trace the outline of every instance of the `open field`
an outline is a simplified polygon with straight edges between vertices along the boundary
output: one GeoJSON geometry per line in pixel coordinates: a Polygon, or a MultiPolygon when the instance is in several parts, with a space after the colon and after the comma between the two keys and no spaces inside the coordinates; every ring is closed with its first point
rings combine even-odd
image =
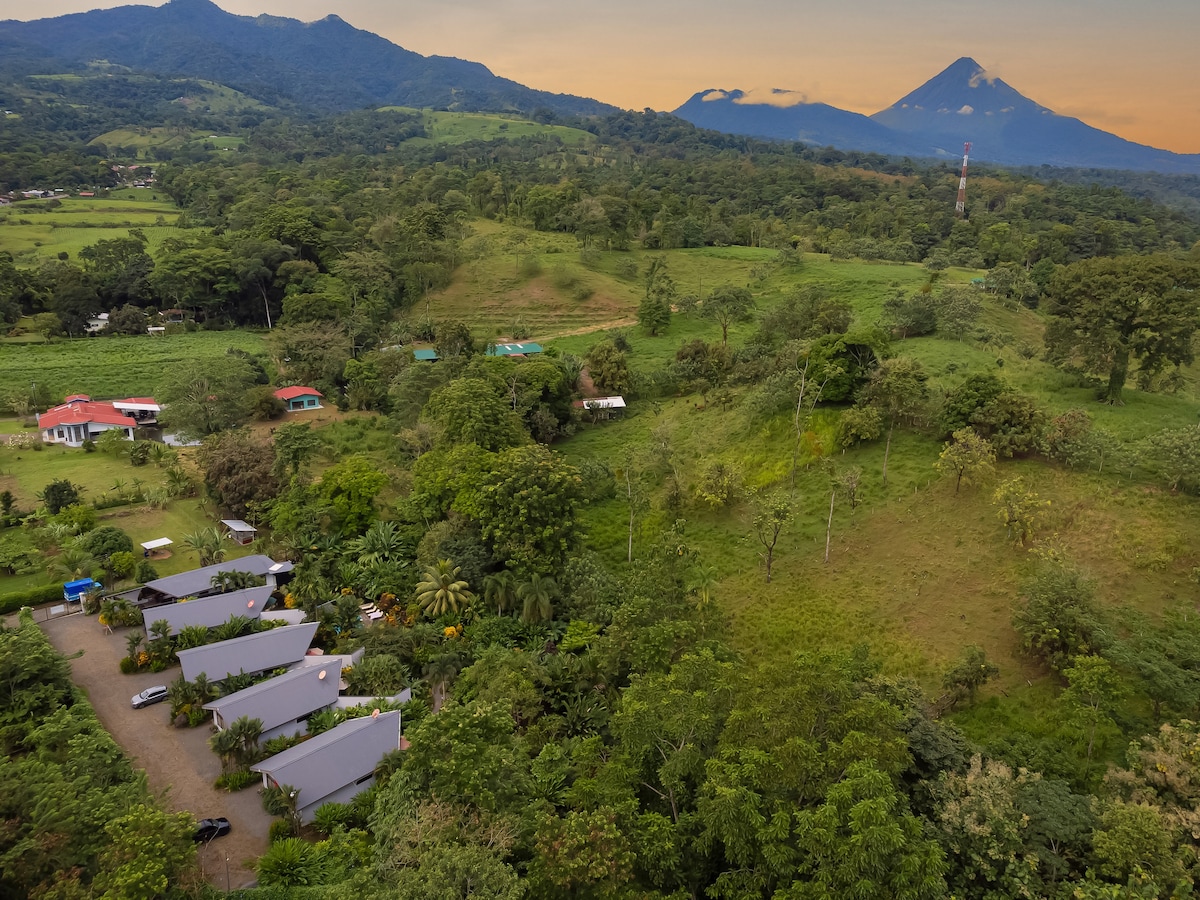
{"type": "Polygon", "coordinates": [[[262,338],[257,334],[244,331],[198,332],[161,336],[121,336],[76,339],[49,343],[0,343],[0,384],[11,385],[35,382],[46,387],[56,399],[72,393],[86,393],[99,400],[153,394],[173,365],[184,360],[223,356],[231,347],[255,353],[262,351],[262,338]]]}
{"type": "Polygon", "coordinates": [[[110,148],[136,148],[138,159],[152,161],[157,158],[156,151],[162,149],[178,150],[193,145],[215,150],[232,150],[243,145],[246,141],[240,136],[210,134],[201,130],[180,130],[176,128],[158,127],[117,128],[98,136],[88,143],[94,145],[103,145],[110,148]]]}
{"type": "Polygon", "coordinates": [[[32,263],[37,257],[48,258],[65,251],[72,259],[84,248],[100,241],[128,236],[130,229],[137,228],[144,230],[152,249],[173,233],[178,210],[163,194],[147,189],[135,194],[136,199],[111,198],[64,198],[53,208],[45,209],[46,201],[24,201],[0,211],[0,251],[9,252],[21,262],[32,263]]]}
{"type": "Polygon", "coordinates": [[[394,110],[410,113],[423,112],[428,137],[410,139],[410,144],[458,144],[470,141],[484,141],[502,138],[516,139],[525,137],[546,136],[558,136],[567,146],[578,146],[595,140],[594,136],[583,130],[564,126],[541,124],[517,117],[500,114],[450,112],[426,110],[422,111],[401,107],[382,107],[379,111],[394,110]]]}

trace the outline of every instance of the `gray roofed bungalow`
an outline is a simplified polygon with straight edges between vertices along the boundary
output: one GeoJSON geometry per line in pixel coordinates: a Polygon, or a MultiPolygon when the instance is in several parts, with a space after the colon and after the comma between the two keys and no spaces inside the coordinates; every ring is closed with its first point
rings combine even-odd
{"type": "Polygon", "coordinates": [[[268,585],[275,586],[278,576],[292,571],[294,565],[290,562],[277,563],[268,556],[259,554],[239,558],[150,581],[143,585],[138,599],[139,605],[153,605],[157,603],[169,603],[188,596],[205,596],[220,592],[212,584],[212,578],[217,574],[236,571],[250,572],[256,576],[265,578],[268,585]]]}
{"type": "Polygon", "coordinates": [[[274,588],[268,585],[229,592],[167,605],[156,606],[144,614],[147,635],[154,623],[165,619],[171,627],[170,634],[177,635],[183,627],[196,625],[211,628],[221,625],[234,616],[240,616],[254,620],[258,620],[274,588]]]}
{"type": "Polygon", "coordinates": [[[319,664],[296,669],[206,704],[202,708],[213,711],[215,726],[221,731],[242,716],[260,720],[263,730],[260,740],[267,740],[276,736],[307,733],[307,717],[317,711],[335,704],[338,699],[342,662],[342,657],[332,657],[319,664]]]}
{"type": "Polygon", "coordinates": [[[262,773],[264,787],[289,785],[298,791],[297,808],[302,821],[310,824],[316,808],[327,802],[345,803],[374,783],[374,769],[387,754],[400,747],[401,713],[397,710],[351,720],[252,766],[250,770],[262,773]]]}
{"type": "Polygon", "coordinates": [[[193,682],[202,671],[210,681],[218,681],[238,672],[255,673],[293,664],[304,658],[318,627],[318,623],[305,623],[298,625],[280,626],[261,632],[242,637],[179,651],[178,656],[185,679],[193,682]]]}

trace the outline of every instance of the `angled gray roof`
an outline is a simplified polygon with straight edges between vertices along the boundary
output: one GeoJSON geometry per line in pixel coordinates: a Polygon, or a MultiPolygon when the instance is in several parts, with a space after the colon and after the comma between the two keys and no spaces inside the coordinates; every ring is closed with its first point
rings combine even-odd
{"type": "Polygon", "coordinates": [[[243,637],[180,651],[178,655],[185,679],[192,682],[203,671],[210,680],[216,681],[240,672],[254,673],[292,664],[304,657],[317,630],[318,622],[281,626],[243,637]]]}
{"type": "Polygon", "coordinates": [[[336,703],[338,697],[341,668],[341,657],[332,657],[323,664],[296,669],[206,704],[202,708],[214,711],[220,718],[218,725],[225,727],[242,716],[260,720],[264,732],[336,703]]]}
{"type": "Polygon", "coordinates": [[[292,563],[277,563],[268,556],[259,554],[230,560],[147,582],[144,587],[165,595],[178,598],[212,590],[211,581],[213,576],[224,572],[241,571],[250,572],[259,577],[272,573],[291,571],[292,563]],[[283,566],[283,569],[273,569],[277,566],[283,566]]]}
{"type": "Polygon", "coordinates": [[[342,788],[370,775],[385,755],[399,748],[401,719],[399,710],[382,713],[377,717],[367,716],[349,721],[252,766],[251,770],[264,773],[278,785],[289,785],[299,790],[298,807],[309,807],[342,788]]]}
{"type": "Polygon", "coordinates": [[[240,616],[256,620],[260,618],[264,606],[273,591],[272,586],[259,586],[147,609],[144,616],[148,635],[151,626],[157,621],[166,620],[171,626],[171,634],[176,635],[184,626],[199,625],[210,628],[223,624],[233,616],[240,616]]]}

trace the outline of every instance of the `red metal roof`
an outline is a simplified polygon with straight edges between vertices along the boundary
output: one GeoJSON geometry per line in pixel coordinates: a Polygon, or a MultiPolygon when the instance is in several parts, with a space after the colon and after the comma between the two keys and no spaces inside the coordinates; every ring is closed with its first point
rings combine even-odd
{"type": "Polygon", "coordinates": [[[314,388],[303,386],[291,386],[274,390],[274,395],[280,399],[285,400],[295,399],[304,396],[309,396],[324,397],[321,393],[314,388]]]}
{"type": "Polygon", "coordinates": [[[133,418],[117,412],[111,403],[72,398],[66,402],[47,411],[38,416],[39,428],[44,429],[57,427],[63,425],[79,425],[92,423],[130,427],[136,427],[137,423],[133,418]]]}
{"type": "Polygon", "coordinates": [[[150,405],[158,405],[154,397],[133,397],[131,398],[126,398],[113,401],[115,403],[150,405]]]}

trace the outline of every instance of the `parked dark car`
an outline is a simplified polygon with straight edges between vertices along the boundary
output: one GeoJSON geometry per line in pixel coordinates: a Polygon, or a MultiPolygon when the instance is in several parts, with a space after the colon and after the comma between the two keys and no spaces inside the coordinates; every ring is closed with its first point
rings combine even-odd
{"type": "Polygon", "coordinates": [[[168,698],[168,688],[164,685],[158,685],[147,688],[133,697],[131,701],[133,709],[139,709],[152,704],[160,702],[168,698]]]}
{"type": "Polygon", "coordinates": [[[229,819],[222,817],[216,818],[207,818],[200,821],[193,837],[194,842],[208,842],[214,839],[228,834],[231,829],[229,819]]]}

